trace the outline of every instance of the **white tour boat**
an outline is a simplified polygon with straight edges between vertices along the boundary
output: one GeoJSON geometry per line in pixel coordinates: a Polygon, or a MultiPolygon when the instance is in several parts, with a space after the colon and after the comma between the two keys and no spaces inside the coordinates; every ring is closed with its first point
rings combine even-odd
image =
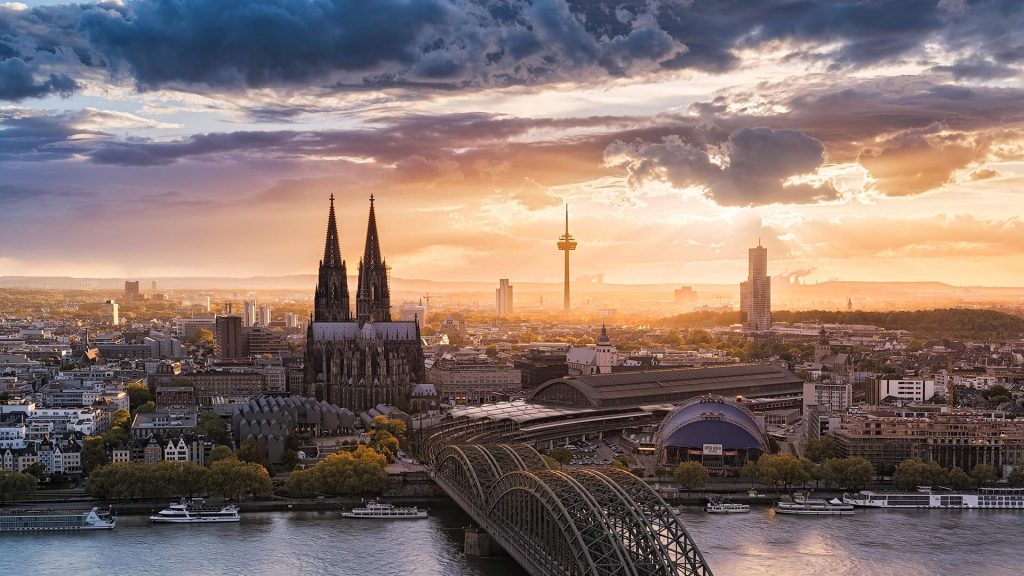
{"type": "Polygon", "coordinates": [[[157,523],[205,523],[228,522],[240,522],[238,508],[232,504],[220,507],[214,507],[206,506],[201,498],[188,500],[184,499],[178,503],[171,503],[168,507],[157,514],[149,517],[152,522],[157,523]]]}
{"type": "Polygon", "coordinates": [[[389,519],[420,519],[429,517],[426,510],[421,510],[416,507],[397,507],[391,504],[374,499],[365,503],[364,507],[353,508],[350,512],[342,512],[342,516],[348,518],[389,519]]]}
{"type": "Polygon", "coordinates": [[[100,513],[96,507],[87,512],[41,511],[10,510],[0,513],[0,532],[43,531],[70,531],[103,529],[107,530],[115,528],[116,520],[110,513],[100,513]]]}
{"type": "Polygon", "coordinates": [[[710,502],[705,506],[706,513],[725,514],[746,513],[750,512],[750,506],[745,504],[717,502],[719,503],[710,502]]]}
{"type": "Polygon", "coordinates": [[[881,508],[928,508],[951,509],[995,509],[1024,510],[1024,488],[982,488],[977,491],[966,492],[950,491],[934,491],[929,487],[920,487],[917,492],[878,492],[867,490],[852,494],[844,494],[843,502],[858,507],[881,508]]]}
{"type": "Polygon", "coordinates": [[[803,515],[850,515],[854,514],[854,506],[843,502],[838,499],[827,500],[821,499],[814,499],[798,496],[791,501],[780,501],[775,504],[775,512],[780,514],[803,515]]]}

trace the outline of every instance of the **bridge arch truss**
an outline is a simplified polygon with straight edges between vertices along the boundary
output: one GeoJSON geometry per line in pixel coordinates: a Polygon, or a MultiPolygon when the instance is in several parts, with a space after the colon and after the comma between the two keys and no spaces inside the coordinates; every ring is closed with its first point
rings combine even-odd
{"type": "Polygon", "coordinates": [[[534,576],[681,576],[685,575],[710,576],[711,572],[696,546],[671,507],[649,486],[628,472],[602,469],[551,470],[537,451],[524,444],[499,444],[495,445],[450,445],[438,450],[433,463],[434,478],[487,533],[534,576]]]}

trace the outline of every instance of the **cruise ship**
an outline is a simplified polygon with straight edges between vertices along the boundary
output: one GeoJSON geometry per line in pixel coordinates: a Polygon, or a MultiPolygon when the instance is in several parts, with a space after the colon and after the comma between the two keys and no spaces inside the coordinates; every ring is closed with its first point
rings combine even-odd
{"type": "Polygon", "coordinates": [[[426,510],[421,510],[416,507],[396,507],[390,503],[382,502],[378,500],[371,500],[366,503],[364,507],[354,508],[350,511],[346,512],[342,512],[342,516],[348,518],[385,519],[421,519],[429,517],[426,510]]]}
{"type": "Polygon", "coordinates": [[[1011,509],[1024,510],[1024,488],[983,488],[974,492],[962,492],[946,490],[937,491],[927,487],[920,487],[917,492],[878,492],[865,490],[854,494],[844,494],[843,501],[848,504],[859,507],[882,508],[924,508],[955,509],[1011,509]]]}
{"type": "Polygon", "coordinates": [[[782,514],[801,515],[850,515],[854,514],[854,506],[837,499],[828,500],[820,499],[814,499],[797,496],[791,501],[781,501],[777,502],[774,509],[776,513],[782,514]]]}
{"type": "Polygon", "coordinates": [[[74,531],[81,530],[114,529],[117,520],[108,513],[101,513],[94,507],[90,511],[73,513],[64,511],[31,511],[9,510],[0,512],[0,532],[45,531],[74,531]]]}
{"type": "Polygon", "coordinates": [[[168,507],[157,514],[149,517],[152,522],[157,523],[202,523],[239,522],[240,518],[237,507],[233,505],[228,505],[221,507],[210,507],[205,505],[203,500],[199,499],[183,500],[178,503],[171,503],[168,507]]]}

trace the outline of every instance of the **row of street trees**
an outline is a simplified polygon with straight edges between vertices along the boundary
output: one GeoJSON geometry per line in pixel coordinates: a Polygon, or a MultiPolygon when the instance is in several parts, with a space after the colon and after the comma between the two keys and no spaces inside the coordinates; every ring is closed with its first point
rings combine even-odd
{"type": "Polygon", "coordinates": [[[806,458],[797,458],[791,454],[777,455],[765,454],[757,461],[747,461],[741,472],[741,477],[774,487],[789,489],[795,486],[806,486],[813,480],[817,488],[823,485],[843,489],[859,489],[871,483],[875,477],[875,471],[870,462],[861,457],[839,458],[826,458],[820,464],[806,458]]]}
{"type": "Polygon", "coordinates": [[[229,457],[214,461],[209,469],[190,462],[176,462],[164,461],[148,464],[131,462],[110,464],[96,468],[90,476],[86,486],[87,493],[96,498],[105,500],[160,499],[216,494],[228,498],[243,500],[251,496],[265,496],[271,493],[271,481],[266,469],[260,465],[229,457]]]}
{"type": "MultiPolygon", "coordinates": [[[[912,490],[919,486],[942,486],[955,489],[965,489],[975,486],[983,486],[995,484],[1000,478],[999,471],[993,465],[981,463],[975,466],[969,473],[958,467],[943,468],[935,461],[925,462],[918,458],[903,460],[896,468],[892,479],[897,487],[904,490],[912,490]]],[[[1024,469],[1017,467],[1011,473],[1008,479],[1010,484],[1017,486],[1024,486],[1024,469]]]]}

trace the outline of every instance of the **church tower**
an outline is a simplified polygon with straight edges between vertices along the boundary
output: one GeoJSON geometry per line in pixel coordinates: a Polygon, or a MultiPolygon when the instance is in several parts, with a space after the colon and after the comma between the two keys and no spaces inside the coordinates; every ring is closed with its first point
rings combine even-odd
{"type": "Polygon", "coordinates": [[[604,324],[602,324],[601,332],[596,344],[596,362],[599,374],[610,374],[613,368],[617,363],[617,350],[612,344],[604,324]]]}
{"type": "Polygon", "coordinates": [[[330,207],[323,259],[320,263],[318,282],[315,294],[314,321],[319,322],[344,322],[351,321],[351,313],[345,262],[341,257],[339,240],[334,205],[334,194],[330,198],[330,207]]]}
{"type": "Polygon", "coordinates": [[[357,320],[361,326],[367,322],[391,322],[389,289],[386,263],[382,257],[380,248],[374,209],[374,197],[370,195],[370,207],[364,252],[359,268],[357,291],[357,320]]]}

